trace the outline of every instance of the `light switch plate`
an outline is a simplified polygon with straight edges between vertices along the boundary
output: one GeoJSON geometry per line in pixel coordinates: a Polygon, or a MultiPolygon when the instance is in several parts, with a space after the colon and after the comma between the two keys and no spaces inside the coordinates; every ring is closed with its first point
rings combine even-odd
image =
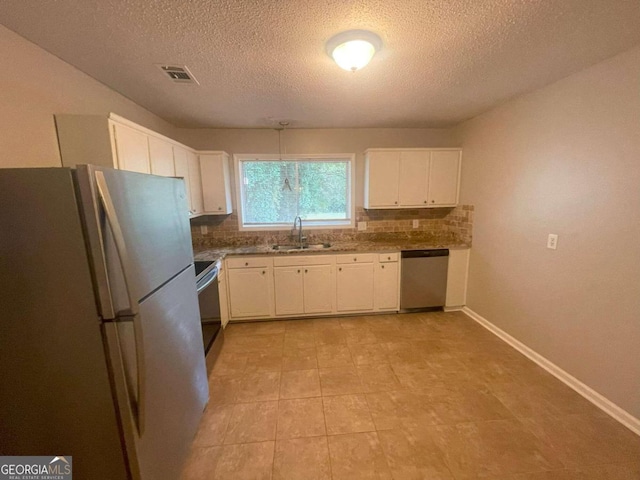
{"type": "Polygon", "coordinates": [[[415,229],[419,227],[419,221],[418,219],[414,219],[413,221],[413,225],[412,225],[414,229],[415,229]]]}
{"type": "Polygon", "coordinates": [[[548,235],[547,248],[550,249],[557,249],[558,235],[556,234],[550,234],[548,235]]]}
{"type": "Polygon", "coordinates": [[[206,225],[201,225],[200,228],[200,233],[204,235],[208,233],[208,226],[206,225]]]}
{"type": "Polygon", "coordinates": [[[367,222],[363,222],[365,221],[361,222],[358,222],[357,225],[357,230],[360,231],[365,231],[367,227],[367,222]]]}

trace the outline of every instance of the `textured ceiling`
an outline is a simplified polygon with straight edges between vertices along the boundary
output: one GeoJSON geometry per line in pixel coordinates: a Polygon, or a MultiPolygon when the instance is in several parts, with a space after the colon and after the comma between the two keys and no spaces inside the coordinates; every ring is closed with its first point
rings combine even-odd
{"type": "Polygon", "coordinates": [[[472,117],[513,96],[540,87],[640,43],[640,0],[193,0],[1,0],[0,17],[4,25],[167,120],[180,127],[273,127],[280,120],[290,120],[292,127],[420,127],[448,126],[472,117]],[[354,73],[343,71],[325,54],[324,44],[333,34],[350,29],[370,29],[381,36],[385,45],[367,68],[354,73]],[[173,84],[162,76],[157,63],[187,65],[199,81],[199,86],[173,84]]]}

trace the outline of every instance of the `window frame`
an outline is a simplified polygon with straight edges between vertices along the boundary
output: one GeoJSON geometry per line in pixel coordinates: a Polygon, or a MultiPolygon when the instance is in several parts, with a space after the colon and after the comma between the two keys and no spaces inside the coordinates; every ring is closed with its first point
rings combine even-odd
{"type": "Polygon", "coordinates": [[[282,231],[291,230],[294,219],[289,223],[278,224],[245,225],[242,198],[242,161],[304,161],[308,160],[315,161],[345,161],[349,163],[348,193],[347,198],[348,204],[347,211],[350,217],[344,220],[324,221],[303,221],[303,230],[338,229],[352,229],[356,227],[355,210],[355,202],[356,184],[355,180],[356,164],[356,155],[352,153],[333,153],[325,154],[233,154],[234,163],[235,191],[239,231],[282,231]]]}

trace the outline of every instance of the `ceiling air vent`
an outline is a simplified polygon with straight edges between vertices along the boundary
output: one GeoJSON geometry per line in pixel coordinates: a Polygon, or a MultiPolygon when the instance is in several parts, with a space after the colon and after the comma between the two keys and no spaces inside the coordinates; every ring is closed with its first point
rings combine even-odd
{"type": "Polygon", "coordinates": [[[186,66],[169,65],[159,64],[155,65],[164,72],[165,76],[175,83],[188,84],[194,84],[199,85],[199,83],[188,69],[186,66]]]}

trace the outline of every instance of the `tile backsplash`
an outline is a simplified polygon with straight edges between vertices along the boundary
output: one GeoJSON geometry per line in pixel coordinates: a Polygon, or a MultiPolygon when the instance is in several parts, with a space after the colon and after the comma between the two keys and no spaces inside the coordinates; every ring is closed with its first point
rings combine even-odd
{"type": "MultiPolygon", "coordinates": [[[[366,222],[366,231],[360,231],[355,228],[305,230],[303,225],[304,234],[310,243],[346,241],[366,241],[408,239],[429,242],[436,244],[457,244],[471,246],[474,205],[460,205],[454,208],[372,210],[366,210],[361,207],[356,207],[356,222],[366,222]],[[418,228],[413,228],[413,220],[418,220],[418,228]]],[[[284,243],[291,242],[290,230],[272,231],[239,231],[237,214],[235,212],[229,215],[219,216],[204,216],[190,220],[194,247],[248,246],[254,245],[284,243]],[[203,234],[200,229],[203,225],[207,226],[207,233],[203,234]]]]}

